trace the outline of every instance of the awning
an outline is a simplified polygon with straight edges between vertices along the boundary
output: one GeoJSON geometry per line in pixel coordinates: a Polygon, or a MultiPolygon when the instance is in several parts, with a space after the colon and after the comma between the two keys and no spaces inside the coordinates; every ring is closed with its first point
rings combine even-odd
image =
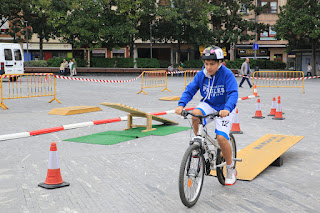
{"type": "MultiPolygon", "coordinates": [[[[270,57],[268,56],[256,56],[257,59],[270,59],[270,57]]],[[[254,56],[244,56],[239,58],[246,59],[244,58],[254,59],[254,56]]]]}

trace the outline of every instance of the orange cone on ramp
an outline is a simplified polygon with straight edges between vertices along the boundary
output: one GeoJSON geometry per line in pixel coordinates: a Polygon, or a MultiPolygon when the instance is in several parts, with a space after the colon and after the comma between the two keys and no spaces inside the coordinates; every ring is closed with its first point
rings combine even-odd
{"type": "Polygon", "coordinates": [[[260,99],[257,99],[256,109],[255,116],[251,117],[254,118],[261,119],[266,118],[262,116],[261,106],[260,101],[260,99]]]}
{"type": "Polygon", "coordinates": [[[275,116],[276,110],[276,104],[277,106],[276,102],[276,98],[274,96],[273,98],[272,105],[271,106],[271,110],[268,116],[275,116]]]}
{"type": "Polygon", "coordinates": [[[239,119],[238,114],[238,108],[236,108],[236,113],[234,119],[234,123],[233,121],[232,127],[230,132],[233,134],[243,134],[243,133],[240,129],[239,119]]]}
{"type": "Polygon", "coordinates": [[[48,167],[47,176],[45,182],[43,183],[38,184],[38,186],[48,189],[53,189],[67,186],[71,185],[68,183],[63,181],[61,176],[58,157],[57,147],[55,142],[52,142],[51,145],[50,149],[48,167]]]}
{"type": "Polygon", "coordinates": [[[278,98],[278,102],[276,111],[275,116],[275,117],[271,119],[279,120],[283,120],[286,119],[282,117],[282,109],[281,105],[280,98],[278,98]]]}

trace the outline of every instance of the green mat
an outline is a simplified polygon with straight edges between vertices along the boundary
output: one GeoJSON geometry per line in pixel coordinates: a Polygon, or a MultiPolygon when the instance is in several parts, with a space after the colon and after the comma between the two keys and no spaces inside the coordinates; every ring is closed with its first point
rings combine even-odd
{"type": "Polygon", "coordinates": [[[152,131],[146,132],[140,132],[146,128],[142,127],[139,127],[123,131],[108,131],[94,134],[75,138],[72,138],[64,140],[65,141],[77,142],[95,144],[107,145],[111,145],[122,142],[130,140],[137,138],[144,137],[150,135],[155,135],[162,136],[167,135],[178,132],[183,131],[190,129],[190,127],[175,126],[161,125],[152,125],[154,126],[152,127],[157,129],[152,131]]]}

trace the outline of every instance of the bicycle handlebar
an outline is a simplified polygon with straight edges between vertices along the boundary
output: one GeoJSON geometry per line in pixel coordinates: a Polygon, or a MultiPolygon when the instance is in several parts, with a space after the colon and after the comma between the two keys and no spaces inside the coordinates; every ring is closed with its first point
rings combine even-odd
{"type": "Polygon", "coordinates": [[[183,110],[181,114],[185,119],[186,119],[188,115],[191,115],[200,119],[207,118],[208,116],[211,120],[212,119],[219,116],[219,111],[211,114],[205,115],[196,115],[192,113],[185,110],[183,110]]]}

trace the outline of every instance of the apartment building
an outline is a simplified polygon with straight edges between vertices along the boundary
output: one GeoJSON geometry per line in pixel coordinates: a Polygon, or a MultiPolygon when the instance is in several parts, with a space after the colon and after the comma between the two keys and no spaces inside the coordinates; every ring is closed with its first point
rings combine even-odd
{"type": "Polygon", "coordinates": [[[280,11],[279,7],[286,4],[287,0],[255,0],[254,2],[256,6],[263,6],[268,4],[269,8],[264,10],[261,14],[257,15],[252,11],[248,11],[244,5],[242,5],[241,11],[243,14],[243,18],[248,20],[255,21],[258,23],[262,23],[270,25],[269,30],[262,33],[257,33],[257,40],[252,40],[243,42],[239,42],[235,47],[236,51],[236,58],[254,58],[254,53],[253,44],[256,43],[258,44],[259,48],[256,52],[256,59],[265,59],[273,61],[279,61],[287,63],[288,61],[288,55],[286,51],[286,46],[288,42],[283,40],[277,40],[275,37],[276,33],[272,27],[276,22],[278,18],[278,14],[280,11]]]}

